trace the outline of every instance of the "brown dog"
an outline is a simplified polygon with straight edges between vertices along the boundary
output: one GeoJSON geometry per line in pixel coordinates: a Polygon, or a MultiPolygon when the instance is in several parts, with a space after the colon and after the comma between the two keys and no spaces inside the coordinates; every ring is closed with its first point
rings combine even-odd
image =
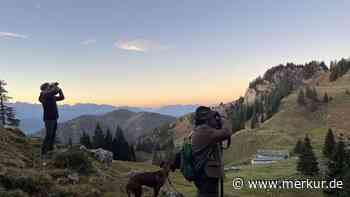
{"type": "Polygon", "coordinates": [[[171,183],[168,177],[169,177],[170,165],[167,163],[163,163],[159,166],[163,169],[153,172],[148,172],[140,173],[135,175],[130,178],[128,184],[126,185],[126,189],[128,196],[129,197],[131,197],[131,194],[134,194],[135,197],[141,197],[142,195],[142,186],[146,186],[154,189],[154,197],[157,197],[160,189],[165,183],[168,180],[171,185],[171,183]]]}

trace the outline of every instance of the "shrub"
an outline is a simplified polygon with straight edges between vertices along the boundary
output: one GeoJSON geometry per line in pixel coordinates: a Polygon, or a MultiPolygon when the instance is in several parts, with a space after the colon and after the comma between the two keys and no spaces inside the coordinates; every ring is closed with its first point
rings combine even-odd
{"type": "Polygon", "coordinates": [[[95,172],[95,169],[92,162],[92,158],[90,157],[89,153],[83,150],[79,150],[78,146],[70,149],[65,152],[57,154],[54,158],[51,164],[53,166],[57,168],[63,169],[67,169],[75,171],[81,174],[87,175],[92,173],[95,172]]]}

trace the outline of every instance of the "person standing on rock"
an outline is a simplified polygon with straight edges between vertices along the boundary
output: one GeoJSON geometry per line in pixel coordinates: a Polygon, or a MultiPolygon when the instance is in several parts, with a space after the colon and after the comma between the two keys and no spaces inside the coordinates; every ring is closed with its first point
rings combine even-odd
{"type": "Polygon", "coordinates": [[[42,156],[44,156],[49,152],[47,151],[52,151],[54,148],[54,144],[56,135],[57,125],[57,121],[59,117],[57,105],[57,101],[61,101],[65,99],[63,92],[58,86],[59,85],[56,81],[55,83],[46,83],[42,84],[40,88],[41,92],[40,93],[39,100],[42,104],[43,108],[43,118],[45,125],[46,133],[42,146],[42,156]]]}

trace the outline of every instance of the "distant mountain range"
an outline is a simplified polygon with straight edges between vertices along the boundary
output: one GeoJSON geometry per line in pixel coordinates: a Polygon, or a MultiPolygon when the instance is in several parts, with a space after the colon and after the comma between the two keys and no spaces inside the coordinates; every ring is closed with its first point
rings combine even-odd
{"type": "MultiPolygon", "coordinates": [[[[136,107],[122,106],[118,107],[110,105],[86,104],[76,104],[74,105],[59,105],[60,117],[59,121],[64,122],[68,121],[83,115],[100,115],[119,109],[124,109],[128,110],[132,112],[151,112],[175,117],[179,117],[189,113],[193,112],[198,105],[172,105],[155,108],[136,107]]],[[[43,128],[42,115],[42,109],[41,104],[36,104],[19,102],[9,104],[16,109],[17,116],[21,121],[20,127],[26,134],[30,134],[38,131],[43,128]]]]}
{"type": "MultiPolygon", "coordinates": [[[[67,143],[70,137],[72,139],[73,143],[77,143],[84,132],[92,137],[98,123],[104,131],[110,129],[111,133],[114,134],[118,125],[120,127],[123,129],[125,137],[132,142],[137,138],[143,135],[151,133],[155,128],[175,122],[176,118],[171,116],[158,114],[159,113],[145,112],[133,112],[129,110],[121,109],[117,109],[102,115],[83,115],[73,119],[65,122],[58,125],[57,135],[59,140],[63,143],[67,143]]],[[[43,128],[40,132],[34,135],[43,135],[44,131],[43,128]]]]}

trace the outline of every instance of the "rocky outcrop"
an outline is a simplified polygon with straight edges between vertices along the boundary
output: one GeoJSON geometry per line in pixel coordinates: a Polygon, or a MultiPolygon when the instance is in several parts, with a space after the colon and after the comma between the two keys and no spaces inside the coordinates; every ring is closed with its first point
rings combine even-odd
{"type": "Polygon", "coordinates": [[[110,151],[105,150],[101,148],[89,150],[84,146],[80,146],[80,149],[83,150],[88,151],[93,154],[93,155],[95,158],[96,159],[102,163],[104,163],[110,166],[112,164],[113,160],[113,153],[110,151]]]}
{"type": "Polygon", "coordinates": [[[282,84],[287,83],[291,90],[295,90],[304,85],[312,83],[313,81],[317,81],[320,76],[324,73],[328,71],[327,67],[322,63],[313,61],[304,65],[297,65],[290,63],[285,64],[287,65],[280,65],[273,67],[265,72],[264,77],[259,77],[251,83],[245,94],[244,99],[247,105],[252,105],[257,100],[262,100],[262,97],[271,94],[278,86],[282,84]]]}

